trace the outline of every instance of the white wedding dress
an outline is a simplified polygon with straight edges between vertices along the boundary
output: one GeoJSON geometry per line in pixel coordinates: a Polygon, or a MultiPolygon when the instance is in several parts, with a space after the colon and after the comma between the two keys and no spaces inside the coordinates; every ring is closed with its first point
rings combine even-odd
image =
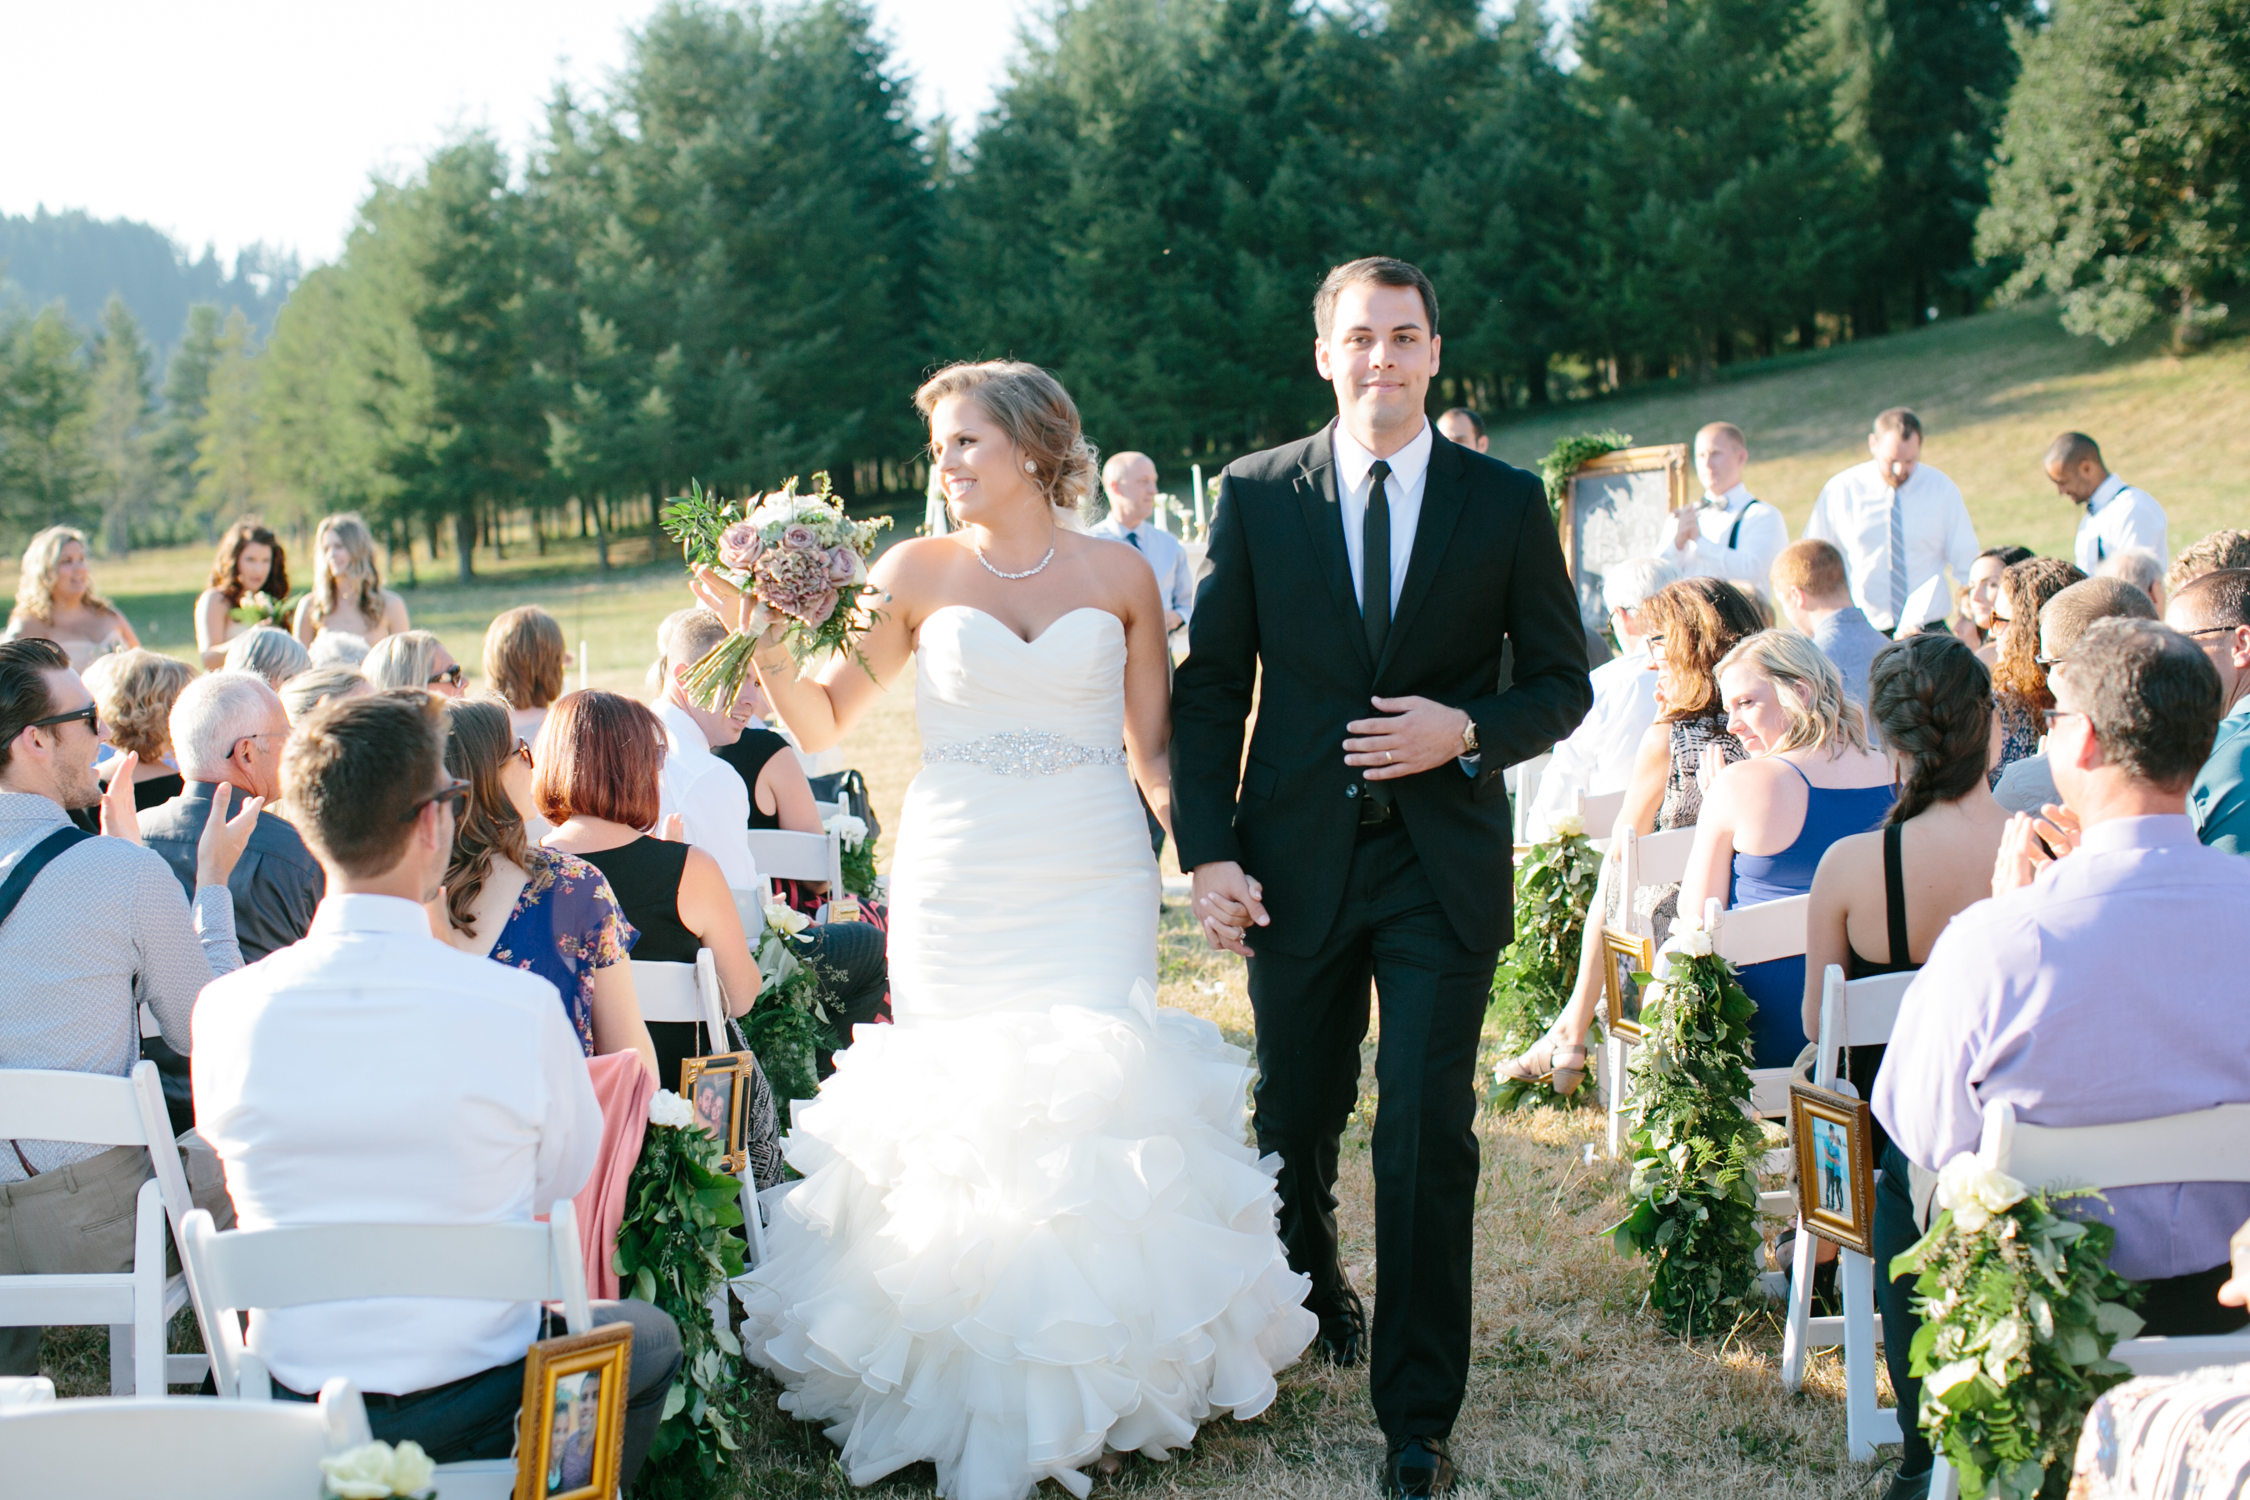
{"type": "Polygon", "coordinates": [[[1275,1231],[1274,1165],[1245,1144],[1246,1057],[1205,1020],[1154,1005],[1159,887],[1143,814],[1122,759],[1124,628],[1110,612],[1079,607],[1028,643],[983,611],[947,605],[924,622],[917,655],[918,715],[926,759],[906,798],[891,884],[890,966],[895,1025],[862,1027],[815,1100],[798,1103],[784,1151],[803,1179],[773,1192],[768,1261],[745,1280],[745,1351],[784,1382],[783,1409],[826,1426],[855,1485],[930,1460],[949,1500],[1019,1500],[1048,1477],[1081,1497],[1091,1488],[1081,1469],[1108,1449],[1166,1456],[1214,1415],[1255,1416],[1275,1398],[1274,1372],[1296,1360],[1318,1329],[1275,1231]]]}

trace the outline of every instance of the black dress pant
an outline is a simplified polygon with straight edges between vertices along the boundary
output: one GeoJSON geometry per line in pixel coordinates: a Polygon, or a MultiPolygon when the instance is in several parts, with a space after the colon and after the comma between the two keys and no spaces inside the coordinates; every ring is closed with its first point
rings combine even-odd
{"type": "MultiPolygon", "coordinates": [[[[1920,1382],[1908,1373],[1910,1345],[1921,1324],[1911,1304],[1915,1281],[1912,1274],[1893,1279],[1887,1275],[1892,1258],[1910,1248],[1922,1235],[1913,1218],[1908,1161],[1895,1146],[1887,1146],[1881,1156],[1882,1176],[1877,1186],[1873,1229],[1876,1303],[1883,1320],[1885,1362],[1897,1397],[1903,1440],[1900,1473],[1919,1474],[1932,1466],[1932,1449],[1918,1422],[1920,1382]]],[[[2175,1337],[2230,1333],[2250,1323],[2250,1311],[2218,1303],[2217,1290],[2230,1276],[2230,1266],[2223,1264],[2204,1271],[2150,1281],[2140,1309],[2145,1337],[2175,1337]]]]}
{"type": "Polygon", "coordinates": [[[1474,1129],[1476,1052],[1497,956],[1461,945],[1399,821],[1360,833],[1337,919],[1318,949],[1305,957],[1281,953],[1251,931],[1249,977],[1259,1070],[1253,1115],[1259,1150],[1280,1155],[1281,1234],[1293,1269],[1312,1278],[1307,1307],[1325,1317],[1341,1300],[1345,1288],[1334,1213],[1340,1136],[1356,1104],[1372,986],[1382,1009],[1376,1072],[1379,1096],[1373,1140],[1379,1285],[1372,1325],[1370,1392],[1380,1425],[1391,1440],[1448,1436],[1463,1399],[1470,1350],[1473,1210],[1480,1157],[1474,1129]]]}

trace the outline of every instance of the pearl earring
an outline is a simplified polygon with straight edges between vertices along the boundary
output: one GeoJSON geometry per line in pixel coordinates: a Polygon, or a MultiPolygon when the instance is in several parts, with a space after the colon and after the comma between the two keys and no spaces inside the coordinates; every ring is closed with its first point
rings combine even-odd
{"type": "Polygon", "coordinates": [[[1036,466],[1034,462],[1030,461],[1025,461],[1024,468],[1027,473],[1036,473],[1036,466]]]}

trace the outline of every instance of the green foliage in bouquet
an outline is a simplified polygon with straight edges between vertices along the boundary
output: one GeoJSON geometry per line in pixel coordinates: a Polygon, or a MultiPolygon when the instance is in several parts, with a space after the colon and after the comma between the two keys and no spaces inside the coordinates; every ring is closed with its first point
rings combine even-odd
{"type": "MultiPolygon", "coordinates": [[[[1598,881],[1602,857],[1581,829],[1561,830],[1531,851],[1515,872],[1515,942],[1500,956],[1487,1015],[1499,1039],[1499,1056],[1516,1057],[1536,1042],[1557,1019],[1574,986],[1587,913],[1598,881]]],[[[1494,1107],[1501,1112],[1543,1104],[1565,1105],[1592,1100],[1594,1091],[1583,1087],[1567,1100],[1544,1084],[1502,1080],[1493,1097],[1494,1107]]]]}
{"type": "Polygon", "coordinates": [[[2082,1223],[2056,1213],[2055,1203],[2096,1193],[2025,1192],[2024,1185],[1963,1153],[1941,1174],[1937,1218],[1926,1235],[1892,1262],[1890,1275],[1916,1274],[1915,1304],[1925,1319],[1910,1348],[1911,1370],[1922,1381],[1920,1422],[1958,1474],[1963,1497],[1997,1494],[2009,1500],[2059,1500],[2066,1494],[2081,1428],[2095,1397],[2131,1373],[2108,1356],[2116,1341],[2138,1333],[2142,1321],[2131,1308],[2143,1289],[2108,1268],[2115,1233],[2108,1225],[2082,1223]]]}
{"type": "Polygon", "coordinates": [[[293,609],[289,595],[277,599],[260,590],[243,595],[238,604],[228,611],[228,617],[233,622],[252,626],[269,625],[284,629],[291,629],[293,609]]]}
{"type": "Polygon", "coordinates": [[[1569,479],[1585,462],[1632,445],[1633,437],[1613,430],[1578,434],[1560,438],[1539,465],[1552,517],[1559,523],[1561,507],[1569,479]]]}
{"type": "Polygon", "coordinates": [[[1649,1301],[1673,1333],[1694,1336],[1729,1328],[1756,1284],[1760,1236],[1756,1174],[1765,1147],[1763,1128],[1743,1110],[1750,1094],[1751,1039],[1748,1024],[1756,1009],[1727,962],[1711,954],[1708,935],[1689,929],[1687,955],[1673,954],[1669,981],[1648,990],[1642,1011],[1643,1043],[1634,1050],[1629,1090],[1635,1121],[1630,1140],[1632,1210],[1610,1233],[1621,1253],[1645,1255],[1653,1264],[1649,1301]]]}
{"type": "Polygon", "coordinates": [[[707,1303],[744,1265],[744,1242],[735,1232],[743,1223],[737,1181],[723,1173],[721,1144],[697,1126],[650,1124],[631,1178],[614,1260],[624,1292],[658,1306],[677,1322],[683,1350],[681,1373],[671,1389],[647,1463],[635,1483],[635,1495],[677,1500],[708,1494],[751,1417],[752,1396],[744,1379],[741,1344],[731,1329],[714,1328],[707,1303]]]}

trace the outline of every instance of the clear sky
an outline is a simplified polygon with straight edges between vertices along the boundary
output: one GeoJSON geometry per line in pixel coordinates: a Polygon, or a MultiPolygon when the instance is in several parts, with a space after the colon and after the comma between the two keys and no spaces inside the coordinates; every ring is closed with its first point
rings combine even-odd
{"type": "MultiPolygon", "coordinates": [[[[144,220],[169,232],[193,253],[212,242],[224,256],[255,240],[294,247],[309,265],[337,253],[371,172],[404,172],[454,129],[486,126],[517,154],[536,132],[556,81],[593,90],[623,61],[625,31],[654,10],[652,0],[387,0],[370,6],[291,0],[0,0],[0,47],[8,79],[0,91],[0,213],[27,214],[38,206],[144,220]]],[[[917,84],[916,110],[968,119],[985,107],[1004,72],[1025,0],[874,0],[917,84]]]]}

